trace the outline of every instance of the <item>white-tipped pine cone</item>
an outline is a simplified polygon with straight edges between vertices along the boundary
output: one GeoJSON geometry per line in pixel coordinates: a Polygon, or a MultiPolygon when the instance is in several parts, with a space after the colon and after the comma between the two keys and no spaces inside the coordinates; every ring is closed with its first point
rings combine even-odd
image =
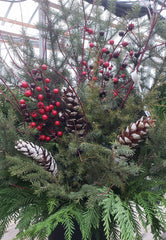
{"type": "Polygon", "coordinates": [[[15,148],[19,151],[23,153],[25,155],[29,157],[31,157],[40,165],[46,170],[50,172],[55,176],[57,172],[57,165],[54,158],[52,157],[51,153],[47,151],[47,150],[42,147],[36,145],[31,142],[25,141],[24,141],[20,139],[20,140],[17,141],[16,144],[15,148]]]}
{"type": "Polygon", "coordinates": [[[121,135],[118,135],[118,141],[123,145],[127,145],[131,147],[132,148],[136,147],[136,146],[146,138],[148,134],[148,130],[150,126],[154,126],[154,124],[155,120],[152,120],[150,116],[146,117],[143,117],[140,119],[135,123],[131,123],[129,127],[127,127],[125,131],[124,129],[121,135]]]}
{"type": "Polygon", "coordinates": [[[65,130],[70,133],[75,133],[79,136],[81,137],[84,135],[85,131],[85,121],[84,116],[81,112],[80,109],[80,105],[78,101],[78,99],[73,91],[69,88],[68,88],[63,91],[63,93],[62,98],[65,105],[65,109],[66,125],[65,130]]]}

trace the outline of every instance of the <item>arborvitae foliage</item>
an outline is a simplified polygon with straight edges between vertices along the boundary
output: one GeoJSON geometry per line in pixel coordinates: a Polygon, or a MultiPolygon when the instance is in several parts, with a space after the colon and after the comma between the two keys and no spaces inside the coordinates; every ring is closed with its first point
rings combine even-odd
{"type": "MultiPolygon", "coordinates": [[[[45,25],[39,23],[39,28],[45,32],[50,57],[46,60],[37,58],[32,51],[30,44],[24,33],[25,45],[22,49],[10,42],[11,47],[18,60],[10,59],[15,68],[10,68],[2,58],[1,63],[3,67],[0,90],[1,95],[0,102],[0,195],[0,238],[12,219],[16,220],[19,233],[16,239],[46,239],[59,224],[63,226],[65,239],[71,240],[77,223],[83,240],[97,239],[130,240],[134,239],[141,240],[141,223],[145,229],[150,224],[154,239],[161,239],[161,232],[166,229],[165,222],[166,218],[162,208],[166,206],[164,195],[166,191],[166,164],[165,87],[165,58],[161,54],[166,43],[162,38],[158,45],[154,40],[155,31],[159,31],[158,27],[154,28],[159,18],[157,12],[148,19],[132,19],[138,11],[137,6],[123,19],[117,18],[113,15],[114,3],[110,6],[111,11],[103,13],[103,9],[98,0],[89,9],[84,1],[71,1],[67,5],[61,0],[58,2],[60,10],[50,9],[48,1],[39,1],[47,20],[45,25]],[[148,137],[139,143],[136,149],[121,145],[116,138],[124,129],[127,133],[126,127],[140,119],[145,114],[144,110],[150,110],[156,126],[149,128],[148,137]],[[42,146],[50,152],[57,163],[58,171],[54,176],[31,158],[19,153],[15,148],[16,141],[20,139],[32,142],[37,146],[42,146]],[[150,78],[152,87],[146,83],[150,78]]],[[[27,149],[21,149],[25,153],[27,149]]]]}

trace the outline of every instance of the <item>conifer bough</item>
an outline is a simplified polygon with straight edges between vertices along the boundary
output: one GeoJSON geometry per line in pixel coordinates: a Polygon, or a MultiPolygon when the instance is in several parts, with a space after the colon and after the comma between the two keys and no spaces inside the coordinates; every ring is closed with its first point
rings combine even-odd
{"type": "Polygon", "coordinates": [[[41,147],[32,143],[33,142],[24,141],[20,139],[20,140],[17,141],[15,147],[17,150],[21,152],[25,155],[29,157],[31,157],[40,165],[46,170],[50,172],[55,176],[57,172],[57,166],[56,162],[51,153],[46,150],[46,149],[41,146],[41,147]]]}

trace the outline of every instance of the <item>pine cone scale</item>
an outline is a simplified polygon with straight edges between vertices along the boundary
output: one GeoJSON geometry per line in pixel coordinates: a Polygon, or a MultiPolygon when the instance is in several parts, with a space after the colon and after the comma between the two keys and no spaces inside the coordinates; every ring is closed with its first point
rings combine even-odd
{"type": "Polygon", "coordinates": [[[31,142],[26,141],[26,142],[20,139],[20,140],[17,141],[16,144],[15,148],[19,151],[23,153],[25,155],[29,157],[31,157],[41,166],[45,169],[50,172],[55,176],[57,172],[57,165],[54,158],[52,156],[47,150],[42,147],[40,147],[36,145],[31,142]]]}
{"type": "Polygon", "coordinates": [[[128,145],[132,148],[136,147],[136,146],[146,138],[148,134],[149,127],[154,125],[154,120],[151,119],[151,117],[148,117],[146,118],[143,117],[140,119],[135,123],[131,123],[129,127],[126,128],[126,130],[123,130],[121,135],[118,136],[118,141],[123,145],[128,145]]]}
{"type": "Polygon", "coordinates": [[[69,88],[63,92],[63,101],[65,105],[65,109],[66,125],[65,130],[70,133],[74,133],[82,137],[85,131],[85,121],[83,117],[83,114],[81,114],[80,109],[79,102],[74,92],[69,88]]]}

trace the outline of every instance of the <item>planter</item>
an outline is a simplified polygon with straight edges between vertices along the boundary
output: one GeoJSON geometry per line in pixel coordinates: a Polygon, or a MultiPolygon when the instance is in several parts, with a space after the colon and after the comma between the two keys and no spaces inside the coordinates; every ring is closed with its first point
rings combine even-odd
{"type": "MultiPolygon", "coordinates": [[[[56,228],[51,234],[48,239],[49,240],[65,240],[64,235],[64,229],[62,225],[60,223],[56,228]]],[[[90,240],[106,240],[102,227],[100,227],[98,231],[95,231],[95,232],[90,240]]],[[[78,225],[76,222],[74,222],[75,226],[75,230],[73,236],[72,235],[72,240],[82,240],[82,236],[78,225]]]]}

